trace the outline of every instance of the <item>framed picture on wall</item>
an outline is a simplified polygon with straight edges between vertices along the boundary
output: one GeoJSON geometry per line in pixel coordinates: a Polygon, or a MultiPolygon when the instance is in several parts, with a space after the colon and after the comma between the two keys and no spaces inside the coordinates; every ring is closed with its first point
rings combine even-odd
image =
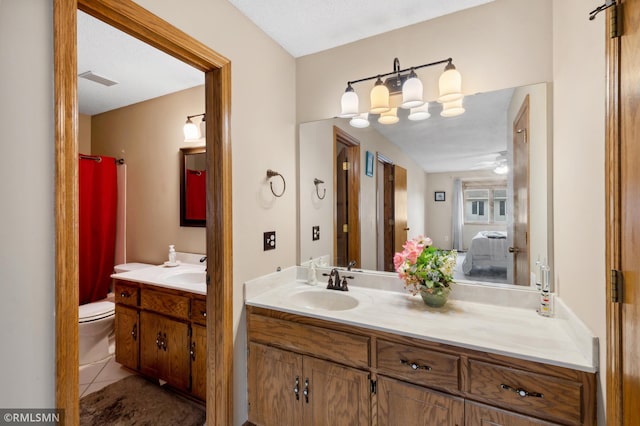
{"type": "Polygon", "coordinates": [[[372,177],[373,176],[374,162],[374,157],[372,152],[366,151],[366,171],[365,169],[366,176],[372,177]]]}
{"type": "Polygon", "coordinates": [[[435,191],[434,194],[434,200],[437,202],[441,201],[445,201],[445,191],[435,191]]]}

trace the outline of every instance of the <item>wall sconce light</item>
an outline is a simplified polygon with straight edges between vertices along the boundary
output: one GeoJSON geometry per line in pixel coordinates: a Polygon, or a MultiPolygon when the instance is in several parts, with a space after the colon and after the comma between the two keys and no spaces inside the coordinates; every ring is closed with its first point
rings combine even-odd
{"type": "Polygon", "coordinates": [[[185,136],[185,142],[194,141],[202,138],[206,136],[206,131],[205,114],[205,113],[188,116],[183,128],[184,138],[185,136]],[[201,116],[202,116],[202,120],[200,123],[199,127],[190,119],[201,116]]]}
{"type": "Polygon", "coordinates": [[[463,95],[461,89],[462,78],[460,72],[456,70],[451,58],[403,69],[400,69],[400,64],[398,58],[394,58],[393,71],[386,73],[347,82],[347,87],[341,99],[341,111],[338,116],[344,118],[351,118],[350,123],[353,127],[363,128],[369,126],[369,114],[380,115],[378,122],[384,124],[393,124],[399,121],[397,109],[390,106],[390,96],[402,94],[401,108],[410,110],[408,118],[413,121],[429,119],[428,104],[423,101],[423,85],[415,71],[422,68],[438,65],[446,64],[444,71],[439,79],[439,93],[438,102],[443,104],[442,116],[451,117],[464,113],[462,105],[463,95]],[[370,111],[363,113],[359,111],[359,99],[352,86],[354,84],[375,79],[375,84],[370,93],[370,111]],[[383,82],[383,77],[387,77],[383,82]]]}
{"type": "Polygon", "coordinates": [[[316,187],[316,193],[319,199],[322,200],[326,197],[326,188],[327,187],[323,188],[323,192],[322,196],[320,196],[319,189],[319,185],[324,183],[325,182],[317,178],[314,178],[314,184],[316,187]]]}

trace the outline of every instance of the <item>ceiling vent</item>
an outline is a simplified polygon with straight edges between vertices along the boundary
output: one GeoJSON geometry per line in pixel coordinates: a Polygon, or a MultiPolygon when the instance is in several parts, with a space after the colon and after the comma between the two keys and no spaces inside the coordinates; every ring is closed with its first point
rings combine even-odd
{"type": "Polygon", "coordinates": [[[78,77],[93,81],[94,82],[101,84],[105,86],[112,86],[117,84],[119,83],[115,81],[100,75],[96,74],[91,71],[87,71],[78,75],[78,77]]]}

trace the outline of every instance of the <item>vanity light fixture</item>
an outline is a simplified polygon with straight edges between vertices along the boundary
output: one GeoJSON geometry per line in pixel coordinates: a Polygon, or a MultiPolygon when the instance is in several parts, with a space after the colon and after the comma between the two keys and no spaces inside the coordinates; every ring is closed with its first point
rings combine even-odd
{"type": "Polygon", "coordinates": [[[183,128],[184,138],[185,136],[185,142],[196,141],[202,138],[206,135],[206,131],[205,114],[204,113],[188,116],[183,128]],[[199,127],[190,119],[202,116],[202,120],[200,123],[199,127]]]}
{"type": "Polygon", "coordinates": [[[341,111],[338,116],[344,118],[351,118],[350,124],[355,127],[363,128],[369,125],[369,114],[380,115],[378,122],[385,124],[393,124],[399,121],[397,109],[390,104],[390,97],[395,95],[402,94],[401,108],[410,110],[408,118],[413,121],[429,119],[428,104],[423,101],[423,85],[415,71],[422,68],[438,65],[446,64],[444,71],[439,79],[439,93],[438,102],[443,104],[442,116],[451,117],[463,113],[461,84],[462,80],[461,75],[454,65],[451,58],[402,69],[401,70],[398,58],[394,58],[393,71],[347,82],[347,87],[341,99],[341,111]],[[358,96],[353,88],[353,84],[367,81],[376,79],[375,84],[370,93],[370,108],[368,112],[360,113],[358,96]]]}

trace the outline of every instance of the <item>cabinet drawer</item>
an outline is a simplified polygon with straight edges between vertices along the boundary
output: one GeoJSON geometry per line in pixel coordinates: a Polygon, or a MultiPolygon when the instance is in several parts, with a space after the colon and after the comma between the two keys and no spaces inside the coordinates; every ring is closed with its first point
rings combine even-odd
{"type": "Polygon", "coordinates": [[[469,394],[490,403],[527,414],[544,417],[569,424],[582,424],[584,408],[581,406],[583,387],[581,383],[502,366],[495,365],[475,360],[469,360],[469,394]]]}
{"type": "Polygon", "coordinates": [[[177,318],[182,319],[189,319],[190,300],[188,297],[166,293],[154,290],[143,288],[141,291],[140,306],[144,309],[153,311],[177,318]]]}
{"type": "Polygon", "coordinates": [[[207,316],[206,307],[206,300],[196,299],[192,299],[191,304],[191,319],[196,323],[206,326],[206,320],[207,316]]]}
{"type": "Polygon", "coordinates": [[[387,375],[405,380],[415,384],[459,390],[459,357],[424,348],[414,347],[382,340],[378,340],[376,352],[378,373],[387,375]]]}
{"type": "Polygon", "coordinates": [[[138,299],[139,289],[133,286],[125,284],[121,281],[116,280],[115,285],[115,299],[116,303],[119,303],[132,306],[138,306],[138,299]]]}
{"type": "Polygon", "coordinates": [[[249,335],[250,340],[295,351],[299,353],[307,353],[319,358],[323,358],[331,361],[361,368],[369,366],[369,337],[361,336],[304,324],[272,318],[254,314],[250,314],[249,318],[250,322],[249,335]]]}

